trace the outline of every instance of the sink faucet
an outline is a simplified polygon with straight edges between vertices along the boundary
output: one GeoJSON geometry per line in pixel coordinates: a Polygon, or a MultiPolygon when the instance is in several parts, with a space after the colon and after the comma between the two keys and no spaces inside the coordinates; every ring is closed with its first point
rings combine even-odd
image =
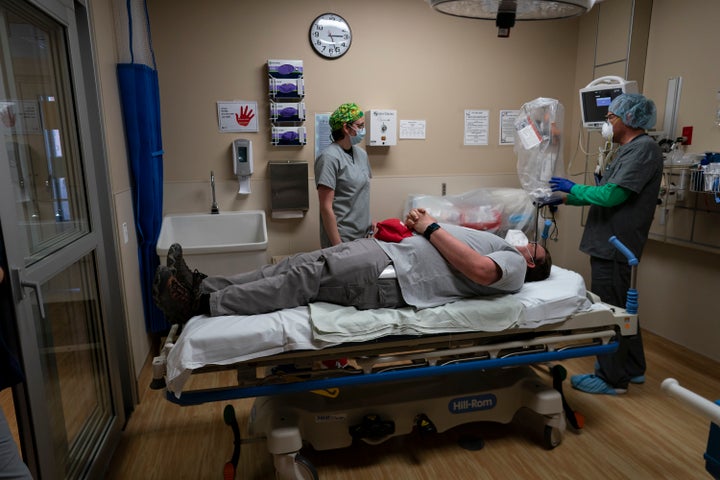
{"type": "Polygon", "coordinates": [[[211,183],[212,197],[211,214],[219,214],[219,211],[218,206],[216,201],[215,188],[215,180],[214,173],[215,172],[211,171],[210,180],[211,183]]]}

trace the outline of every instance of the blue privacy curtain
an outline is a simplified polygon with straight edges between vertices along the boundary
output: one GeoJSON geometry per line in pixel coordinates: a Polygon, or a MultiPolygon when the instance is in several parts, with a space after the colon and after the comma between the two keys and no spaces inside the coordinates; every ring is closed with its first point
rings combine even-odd
{"type": "MultiPolygon", "coordinates": [[[[163,156],[161,132],[158,75],[156,69],[141,63],[135,63],[135,56],[133,52],[133,27],[131,2],[128,0],[127,7],[129,30],[129,40],[131,63],[118,63],[117,70],[125,132],[132,179],[134,183],[133,203],[138,244],[138,255],[146,328],[148,332],[157,333],[165,331],[169,326],[162,313],[154,304],[152,297],[152,286],[154,274],[159,262],[156,247],[162,221],[163,191],[163,156]]],[[[148,39],[150,34],[147,6],[143,1],[145,10],[145,22],[148,39]]],[[[152,58],[153,67],[156,66],[152,48],[148,42],[152,58]]]]}

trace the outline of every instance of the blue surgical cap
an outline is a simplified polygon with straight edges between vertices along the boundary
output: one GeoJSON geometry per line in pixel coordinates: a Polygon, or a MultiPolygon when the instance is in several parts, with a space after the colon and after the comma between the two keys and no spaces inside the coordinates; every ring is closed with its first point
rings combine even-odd
{"type": "Polygon", "coordinates": [[[609,106],[608,110],[619,117],[622,122],[629,127],[647,130],[651,129],[656,123],[656,108],[653,101],[640,94],[622,94],[614,99],[609,106]]]}

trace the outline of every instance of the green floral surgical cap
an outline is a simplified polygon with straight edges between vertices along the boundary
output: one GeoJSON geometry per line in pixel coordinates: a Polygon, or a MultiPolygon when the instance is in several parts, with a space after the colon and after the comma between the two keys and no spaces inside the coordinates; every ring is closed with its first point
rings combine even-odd
{"type": "Polygon", "coordinates": [[[340,129],[344,123],[352,123],[364,116],[363,112],[357,104],[353,103],[345,103],[338,107],[330,116],[329,122],[332,132],[340,129]]]}

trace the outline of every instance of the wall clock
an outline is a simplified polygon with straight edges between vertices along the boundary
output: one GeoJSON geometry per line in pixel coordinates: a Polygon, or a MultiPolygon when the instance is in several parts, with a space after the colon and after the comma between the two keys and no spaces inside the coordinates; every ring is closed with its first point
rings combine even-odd
{"type": "Polygon", "coordinates": [[[326,13],[315,18],[311,24],[309,31],[309,39],[313,48],[321,57],[329,59],[335,59],[340,57],[348,51],[351,45],[352,39],[352,32],[348,23],[344,18],[339,15],[332,13],[326,13]]]}

